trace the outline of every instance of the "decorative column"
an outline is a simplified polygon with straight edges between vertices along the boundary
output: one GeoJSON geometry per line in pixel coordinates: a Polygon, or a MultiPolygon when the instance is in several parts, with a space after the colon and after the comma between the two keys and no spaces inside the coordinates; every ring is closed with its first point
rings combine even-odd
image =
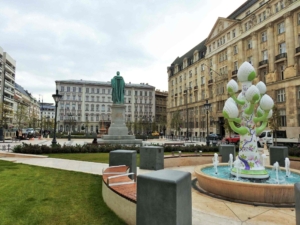
{"type": "Polygon", "coordinates": [[[285,22],[285,29],[286,29],[285,33],[285,38],[287,57],[287,66],[294,66],[295,62],[294,58],[295,50],[295,44],[293,32],[293,25],[292,16],[291,12],[286,12],[288,13],[284,14],[285,22]]]}
{"type": "Polygon", "coordinates": [[[254,32],[252,34],[252,48],[253,64],[254,68],[256,68],[257,70],[259,61],[258,47],[257,34],[258,33],[254,32]]]}

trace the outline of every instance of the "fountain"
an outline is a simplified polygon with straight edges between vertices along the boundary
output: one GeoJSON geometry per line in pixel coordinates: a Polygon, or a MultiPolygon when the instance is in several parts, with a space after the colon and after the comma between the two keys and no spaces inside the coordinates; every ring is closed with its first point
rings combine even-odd
{"type": "Polygon", "coordinates": [[[290,170],[290,162],[289,158],[285,158],[285,165],[286,173],[286,177],[289,177],[291,173],[290,170]]]}
{"type": "MultiPolygon", "coordinates": [[[[232,164],[222,163],[218,164],[219,170],[216,175],[216,163],[198,166],[194,169],[198,182],[198,186],[203,192],[228,199],[253,204],[259,203],[277,205],[285,204],[290,205],[295,203],[294,186],[292,183],[286,183],[284,179],[279,174],[283,171],[278,164],[274,165],[275,176],[273,176],[272,167],[265,165],[266,154],[260,155],[257,145],[257,136],[266,128],[268,119],[272,116],[272,110],[274,103],[270,96],[266,94],[266,87],[263,82],[259,82],[255,85],[251,85],[256,75],[253,65],[245,61],[238,70],[238,79],[241,83],[241,93],[236,97],[238,90],[238,83],[234,80],[230,80],[227,85],[227,90],[230,97],[225,103],[223,110],[224,117],[228,122],[233,131],[240,134],[239,153],[237,158],[232,164]],[[214,167],[214,173],[206,174],[204,170],[214,167]],[[227,174],[227,178],[217,177],[221,174],[227,174]],[[239,115],[238,105],[241,112],[239,115]],[[228,173],[223,173],[223,167],[226,172],[228,173]]],[[[295,178],[294,182],[300,182],[300,172],[296,170],[291,170],[292,173],[289,172],[289,160],[286,159],[286,176],[295,178]]]]}
{"type": "Polygon", "coordinates": [[[230,169],[232,169],[233,161],[233,156],[231,153],[229,156],[229,163],[230,169]]]}
{"type": "Polygon", "coordinates": [[[218,167],[217,169],[219,161],[218,160],[218,154],[216,153],[214,153],[214,157],[212,159],[215,171],[215,174],[218,174],[218,167]]]}

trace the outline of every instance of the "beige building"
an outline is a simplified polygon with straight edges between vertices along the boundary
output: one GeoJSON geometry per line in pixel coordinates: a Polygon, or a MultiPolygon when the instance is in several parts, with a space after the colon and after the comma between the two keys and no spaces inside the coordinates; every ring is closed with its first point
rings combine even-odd
{"type": "Polygon", "coordinates": [[[280,112],[281,129],[287,131],[288,137],[300,137],[300,24],[300,1],[256,0],[248,0],[230,15],[226,18],[218,18],[214,26],[206,39],[183,56],[175,60],[168,69],[169,90],[168,105],[168,132],[179,132],[185,136],[187,131],[192,136],[206,136],[206,112],[203,105],[207,99],[211,105],[211,109],[208,114],[209,133],[217,133],[225,136],[224,123],[222,112],[225,101],[228,97],[225,84],[231,79],[237,79],[237,71],[240,65],[245,61],[251,62],[257,72],[256,83],[260,80],[265,82],[268,89],[267,93],[273,98],[280,112]],[[174,120],[177,110],[180,114],[179,127],[174,127],[174,120]],[[199,52],[203,51],[205,55],[199,57],[199,52]]]}
{"type": "MultiPolygon", "coordinates": [[[[111,94],[111,85],[110,81],[106,82],[79,80],[61,80],[56,82],[56,87],[63,96],[62,100],[58,103],[57,122],[58,131],[69,131],[70,126],[72,131],[83,132],[99,132],[103,126],[106,130],[109,126],[111,121],[111,107],[112,103],[111,94]]],[[[127,125],[130,133],[138,133],[146,132],[154,118],[155,112],[155,88],[147,83],[134,84],[130,83],[125,83],[125,89],[124,102],[126,106],[125,116],[127,125]],[[135,122],[140,122],[137,127],[135,122]]]]}

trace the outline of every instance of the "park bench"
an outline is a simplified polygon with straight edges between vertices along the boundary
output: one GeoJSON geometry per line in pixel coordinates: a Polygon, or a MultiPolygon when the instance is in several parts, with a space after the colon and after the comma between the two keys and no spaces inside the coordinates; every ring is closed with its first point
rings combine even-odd
{"type": "Polygon", "coordinates": [[[185,146],[184,143],[180,142],[176,143],[164,143],[164,146],[185,146]]]}

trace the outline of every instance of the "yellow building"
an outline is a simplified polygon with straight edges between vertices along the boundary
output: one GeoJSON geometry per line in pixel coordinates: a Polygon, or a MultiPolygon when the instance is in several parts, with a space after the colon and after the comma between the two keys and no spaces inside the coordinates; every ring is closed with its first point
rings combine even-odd
{"type": "Polygon", "coordinates": [[[167,115],[168,119],[168,127],[167,132],[177,134],[193,136],[206,136],[207,130],[206,124],[208,123],[208,132],[225,135],[224,122],[222,111],[225,101],[228,97],[225,84],[231,79],[237,79],[237,70],[244,61],[249,61],[257,71],[256,83],[260,80],[266,83],[269,95],[273,98],[280,112],[281,129],[287,131],[288,137],[300,137],[300,27],[300,1],[256,0],[248,0],[226,18],[219,17],[205,40],[182,56],[177,58],[168,68],[168,80],[169,90],[167,115]],[[208,120],[206,122],[207,111],[203,108],[206,100],[212,105],[208,113],[208,120]]]}

